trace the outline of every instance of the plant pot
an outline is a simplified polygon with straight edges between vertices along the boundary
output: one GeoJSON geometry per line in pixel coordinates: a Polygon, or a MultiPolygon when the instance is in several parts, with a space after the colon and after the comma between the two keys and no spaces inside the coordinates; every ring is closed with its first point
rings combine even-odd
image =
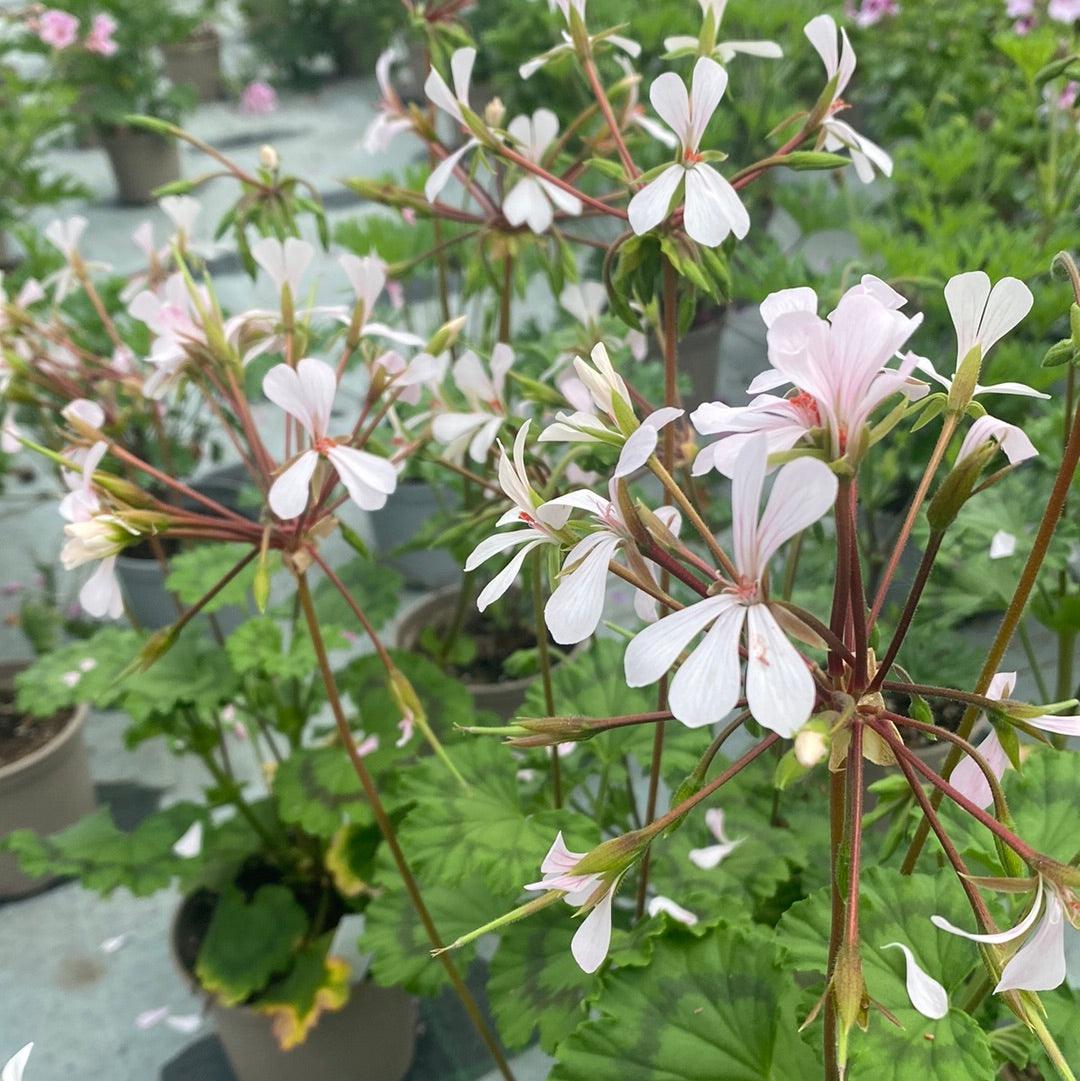
{"type": "MultiPolygon", "coordinates": [[[[451,624],[460,592],[456,586],[448,586],[433,593],[408,610],[399,623],[394,637],[397,648],[412,650],[416,648],[423,630],[428,626],[443,628],[451,624]]],[[[537,677],[534,675],[517,679],[495,682],[474,682],[463,679],[479,710],[492,712],[505,720],[515,716],[524,702],[528,689],[537,677]]],[[[585,647],[580,645],[574,648],[571,657],[585,647]]]]}
{"type": "Polygon", "coordinates": [[[179,150],[175,141],[152,133],[125,128],[117,128],[102,134],[101,141],[110,161],[116,181],[119,202],[124,205],[147,205],[155,202],[155,189],[179,179],[181,174],[179,150]]]}
{"type": "MultiPolygon", "coordinates": [[[[176,604],[165,586],[166,575],[157,559],[148,550],[146,555],[120,554],[116,562],[117,574],[126,603],[139,626],[148,630],[156,630],[174,622],[178,614],[176,604]]],[[[242,465],[234,465],[208,472],[193,482],[192,487],[237,513],[252,517],[255,512],[239,503],[239,494],[248,481],[248,474],[242,465]]],[[[224,635],[234,630],[245,619],[245,612],[238,607],[228,606],[215,613],[215,620],[224,635]]],[[[186,500],[183,505],[191,509],[201,509],[194,500],[186,500]]]]}
{"type": "MultiPolygon", "coordinates": [[[[83,733],[87,707],[81,706],[72,712],[63,728],[44,745],[21,758],[0,767],[0,838],[18,829],[28,828],[44,836],[70,826],[94,809],[95,801],[83,733]]],[[[8,854],[0,854],[0,899],[10,899],[28,895],[46,888],[54,879],[32,878],[21,873],[15,858],[8,854]]],[[[0,685],[10,687],[22,664],[0,664],[0,685]]]]}
{"type": "MultiPolygon", "coordinates": [[[[237,1081],[402,1081],[413,1061],[417,1034],[418,1002],[399,988],[382,988],[365,979],[352,982],[349,1000],[341,1010],[323,1013],[303,1043],[287,1052],[280,1049],[271,1029],[271,1020],[248,1006],[224,1007],[211,998],[208,1010],[237,1081]]],[[[177,912],[170,938],[173,956],[183,978],[199,992],[199,986],[177,947],[177,939],[191,906],[188,897],[177,912]]]]}
{"type": "MultiPolygon", "coordinates": [[[[432,516],[447,509],[447,500],[437,488],[425,481],[409,480],[398,487],[387,507],[370,516],[376,547],[383,561],[400,572],[408,586],[428,590],[439,589],[460,581],[462,569],[454,557],[446,549],[432,549],[394,554],[395,550],[408,543],[432,516]]],[[[451,503],[457,505],[456,493],[451,492],[451,503]]]]}
{"type": "Polygon", "coordinates": [[[226,94],[221,64],[221,44],[219,35],[212,27],[206,26],[196,31],[186,40],[165,45],[162,49],[166,76],[177,86],[189,86],[194,92],[199,103],[221,100],[226,94]]]}

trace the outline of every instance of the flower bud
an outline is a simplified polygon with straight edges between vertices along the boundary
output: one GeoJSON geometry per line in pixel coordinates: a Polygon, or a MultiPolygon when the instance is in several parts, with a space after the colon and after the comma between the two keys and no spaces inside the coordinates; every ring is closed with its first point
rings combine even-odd
{"type": "Polygon", "coordinates": [[[272,145],[264,144],[259,151],[259,162],[262,167],[270,171],[277,170],[280,164],[279,156],[276,150],[272,145]]]}
{"type": "Polygon", "coordinates": [[[811,768],[823,760],[829,753],[829,744],[826,734],[808,726],[797,734],[794,741],[794,756],[799,765],[806,769],[811,768]]]}
{"type": "Polygon", "coordinates": [[[972,400],[981,370],[983,356],[982,345],[976,344],[971,348],[958,367],[950,388],[948,398],[948,411],[961,414],[972,400]]]}
{"type": "Polygon", "coordinates": [[[849,1036],[853,1026],[858,1025],[864,1032],[867,1026],[869,999],[865,983],[857,944],[845,942],[837,954],[831,986],[835,1002],[838,1025],[838,1042],[837,1059],[842,1071],[846,1064],[849,1036]]]}
{"type": "Polygon", "coordinates": [[[467,316],[462,315],[450,320],[437,329],[426,345],[424,350],[436,358],[445,352],[456,343],[467,321],[467,316]]]}
{"type": "Polygon", "coordinates": [[[484,113],[485,122],[492,127],[502,127],[505,118],[506,110],[504,104],[498,96],[492,98],[485,108],[484,113]]]}
{"type": "Polygon", "coordinates": [[[574,875],[601,874],[609,881],[635,863],[652,840],[655,832],[650,826],[611,839],[602,843],[585,855],[571,870],[574,875]]]}
{"type": "Polygon", "coordinates": [[[970,496],[983,469],[996,452],[996,444],[988,441],[985,445],[972,452],[956,465],[946,477],[930,502],[927,511],[927,518],[932,531],[941,533],[951,525],[970,496]]]}

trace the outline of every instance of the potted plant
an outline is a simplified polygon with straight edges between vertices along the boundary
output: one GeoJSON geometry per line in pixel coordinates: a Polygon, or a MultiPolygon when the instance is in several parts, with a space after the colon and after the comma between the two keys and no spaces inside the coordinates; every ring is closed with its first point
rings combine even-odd
{"type": "MultiPolygon", "coordinates": [[[[82,642],[54,650],[17,678],[19,705],[40,715],[63,715],[79,700],[128,714],[127,743],[164,738],[173,754],[196,756],[206,768],[206,787],[200,796],[149,814],[128,836],[116,828],[106,808],[62,832],[18,830],[3,842],[32,875],[71,874],[104,896],[124,887],[141,897],[177,882],[183,895],[169,943],[183,977],[202,993],[239,1081],[291,1081],[339,1078],[342,1063],[363,1055],[371,1079],[400,1081],[411,1061],[417,1018],[416,1002],[397,986],[377,987],[362,966],[354,972],[339,954],[352,955],[360,926],[354,917],[379,905],[371,883],[382,840],[369,808],[331,727],[318,720],[324,696],[311,642],[301,626],[260,615],[235,630],[221,648],[208,634],[188,631],[148,673],[117,680],[147,639],[136,632],[106,627],[82,642]],[[59,671],[69,664],[82,673],[81,686],[71,687],[59,671]]],[[[368,768],[381,783],[411,766],[422,746],[419,736],[402,739],[395,702],[376,687],[369,658],[343,664],[337,671],[341,686],[362,705],[354,735],[368,768]]],[[[468,696],[422,660],[399,657],[437,729],[447,733],[473,716],[468,696]]],[[[329,594],[323,589],[314,597],[330,649],[348,645],[330,621],[329,594]]],[[[204,592],[217,576],[216,568],[189,568],[204,592]]],[[[392,610],[367,597],[373,618],[380,622],[392,610]]]]}
{"type": "Polygon", "coordinates": [[[169,3],[142,4],[131,0],[110,0],[106,3],[76,0],[68,6],[24,16],[28,32],[24,44],[47,56],[51,81],[81,91],[76,116],[78,123],[95,134],[108,155],[116,179],[119,201],[127,206],[152,203],[155,190],[180,178],[180,160],[176,143],[148,131],[132,129],[125,118],[134,113],[148,113],[165,120],[177,120],[193,102],[191,91],[173,85],[164,73],[158,47],[182,33],[169,3]]]}
{"type": "MultiPolygon", "coordinates": [[[[41,716],[18,702],[15,681],[28,664],[8,661],[0,665],[0,838],[25,828],[45,835],[66,828],[91,811],[95,803],[83,732],[88,710],[86,702],[74,690],[92,663],[86,656],[61,677],[74,691],[66,704],[41,716]]],[[[19,605],[15,618],[28,644],[38,656],[56,648],[64,636],[89,634],[90,626],[76,614],[63,610],[53,569],[47,567],[40,570],[40,588],[28,585],[20,590],[19,605]]],[[[0,900],[20,897],[44,888],[53,880],[24,875],[11,854],[0,854],[0,900]]]]}
{"type": "Polygon", "coordinates": [[[214,23],[219,17],[219,6],[216,0],[205,0],[195,10],[175,15],[176,27],[162,46],[165,74],[174,85],[191,88],[198,102],[209,102],[222,99],[225,92],[225,82],[221,64],[221,38],[214,23]]]}

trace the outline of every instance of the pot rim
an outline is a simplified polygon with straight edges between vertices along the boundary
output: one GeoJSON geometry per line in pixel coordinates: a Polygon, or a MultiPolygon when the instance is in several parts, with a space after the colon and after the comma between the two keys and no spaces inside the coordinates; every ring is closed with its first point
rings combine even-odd
{"type": "Polygon", "coordinates": [[[64,753],[81,732],[89,710],[87,703],[81,703],[70,711],[70,716],[62,729],[46,743],[28,754],[0,767],[0,788],[16,787],[21,785],[43,766],[48,761],[64,753]]]}

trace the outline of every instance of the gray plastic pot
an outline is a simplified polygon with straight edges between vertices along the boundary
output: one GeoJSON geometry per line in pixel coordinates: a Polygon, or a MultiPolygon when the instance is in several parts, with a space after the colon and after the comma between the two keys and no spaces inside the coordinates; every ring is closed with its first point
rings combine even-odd
{"type": "MultiPolygon", "coordinates": [[[[23,757],[0,768],[0,837],[4,837],[18,829],[30,829],[41,835],[47,835],[72,825],[95,808],[95,800],[83,735],[83,725],[88,711],[84,705],[73,712],[64,728],[46,745],[23,757]]],[[[15,858],[8,854],[0,854],[0,899],[11,899],[28,895],[45,888],[56,879],[33,878],[22,873],[15,858]]],[[[24,665],[4,664],[0,666],[0,682],[9,685],[24,665]]]]}
{"type": "MultiPolygon", "coordinates": [[[[140,627],[149,630],[159,629],[174,622],[178,614],[176,603],[165,587],[166,575],[157,559],[122,554],[117,557],[116,570],[126,604],[140,627]]],[[[191,487],[238,513],[250,515],[250,511],[240,505],[240,492],[250,480],[244,466],[234,465],[210,471],[195,480],[191,487]]],[[[219,610],[214,617],[223,634],[227,634],[238,627],[247,614],[240,608],[231,606],[219,610]]],[[[193,509],[199,509],[199,505],[192,500],[188,505],[193,509]]]]}
{"type": "MultiPolygon", "coordinates": [[[[407,611],[398,624],[394,641],[398,648],[409,650],[415,649],[424,628],[429,625],[441,629],[449,626],[456,608],[459,591],[457,586],[449,586],[434,592],[407,611]]],[[[532,676],[495,683],[466,682],[465,686],[473,697],[478,709],[493,712],[503,719],[509,719],[516,715],[523,704],[528,690],[537,677],[532,676]]],[[[575,655],[586,647],[584,643],[575,647],[570,656],[575,655]]]]}
{"type": "Polygon", "coordinates": [[[124,205],[146,205],[156,202],[155,189],[179,179],[181,175],[179,150],[175,141],[152,133],[125,128],[117,128],[102,134],[101,142],[109,158],[116,182],[119,202],[124,205]]]}
{"type": "MultiPolygon", "coordinates": [[[[210,997],[207,1013],[212,1020],[237,1081],[401,1081],[412,1064],[417,1036],[418,1001],[399,988],[384,988],[364,979],[351,983],[349,1000],[341,1010],[323,1013],[303,1043],[287,1051],[281,1050],[272,1031],[272,1020],[247,1006],[225,1007],[210,997]]],[[[183,979],[199,994],[201,988],[179,955],[176,941],[188,907],[185,900],[174,919],[170,939],[173,958],[183,979]]]]}
{"type": "Polygon", "coordinates": [[[409,542],[433,515],[456,507],[458,503],[455,491],[445,495],[425,481],[409,480],[399,486],[385,508],[370,515],[375,544],[382,560],[402,574],[409,587],[433,591],[460,581],[462,569],[454,557],[445,549],[431,549],[394,554],[397,549],[409,542]]]}
{"type": "Polygon", "coordinates": [[[184,41],[166,44],[162,50],[166,75],[174,84],[192,88],[199,102],[217,101],[224,97],[224,82],[221,64],[221,43],[219,34],[211,27],[203,27],[184,41]]]}

